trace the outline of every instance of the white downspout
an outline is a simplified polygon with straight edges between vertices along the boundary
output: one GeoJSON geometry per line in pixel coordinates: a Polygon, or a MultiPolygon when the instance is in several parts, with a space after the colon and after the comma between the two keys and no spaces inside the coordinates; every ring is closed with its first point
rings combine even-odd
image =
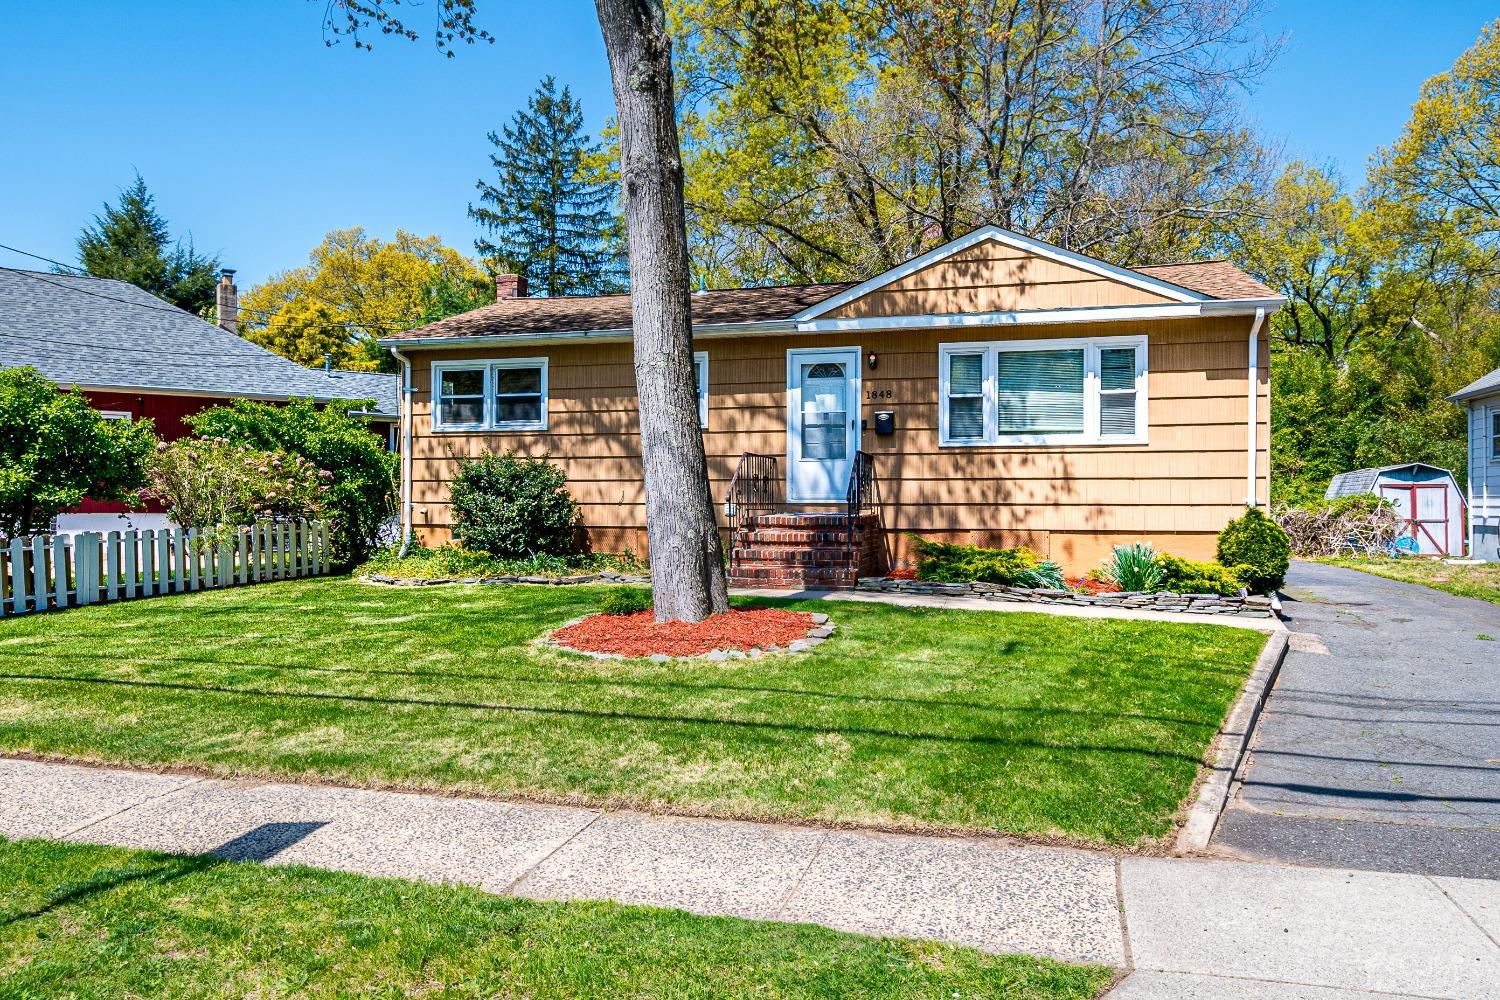
{"type": "Polygon", "coordinates": [[[1265,308],[1257,308],[1249,335],[1248,346],[1248,373],[1247,470],[1247,483],[1246,504],[1247,508],[1257,507],[1258,409],[1258,336],[1266,315],[1265,308]]]}
{"type": "Polygon", "coordinates": [[[402,557],[407,555],[413,530],[411,485],[412,481],[412,399],[413,391],[411,362],[398,348],[390,347],[391,353],[403,366],[403,383],[400,403],[401,435],[401,545],[398,553],[402,557]]]}

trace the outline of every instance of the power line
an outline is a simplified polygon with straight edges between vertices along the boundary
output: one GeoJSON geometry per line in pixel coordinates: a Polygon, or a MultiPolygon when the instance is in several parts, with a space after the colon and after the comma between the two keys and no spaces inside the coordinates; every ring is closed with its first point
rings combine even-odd
{"type": "Polygon", "coordinates": [[[9,251],[38,260],[40,260],[79,274],[83,274],[82,269],[36,254],[17,248],[2,244],[0,244],[0,248],[9,251]]]}

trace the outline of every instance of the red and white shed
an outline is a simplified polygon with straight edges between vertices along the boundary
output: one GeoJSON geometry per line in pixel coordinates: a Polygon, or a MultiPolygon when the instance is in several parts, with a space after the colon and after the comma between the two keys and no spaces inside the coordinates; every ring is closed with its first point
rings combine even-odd
{"type": "Polygon", "coordinates": [[[1464,554],[1466,501],[1451,470],[1420,463],[1361,469],[1334,476],[1325,496],[1329,500],[1352,495],[1372,494],[1391,502],[1408,523],[1410,537],[1416,541],[1419,554],[1458,557],[1464,554]]]}

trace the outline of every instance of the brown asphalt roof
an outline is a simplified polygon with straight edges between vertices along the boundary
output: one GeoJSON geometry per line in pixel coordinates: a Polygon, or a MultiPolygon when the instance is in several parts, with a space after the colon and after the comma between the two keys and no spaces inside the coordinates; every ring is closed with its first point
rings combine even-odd
{"type": "MultiPolygon", "coordinates": [[[[526,333],[565,333],[596,330],[620,330],[631,326],[630,298],[627,294],[605,296],[508,299],[382,339],[389,340],[448,337],[458,338],[526,333]]],[[[692,320],[695,326],[784,320],[856,284],[855,282],[711,290],[691,295],[692,320]]],[[[1219,299],[1261,298],[1274,297],[1278,294],[1228,262],[1215,261],[1153,265],[1134,268],[1137,272],[1219,299]]]]}

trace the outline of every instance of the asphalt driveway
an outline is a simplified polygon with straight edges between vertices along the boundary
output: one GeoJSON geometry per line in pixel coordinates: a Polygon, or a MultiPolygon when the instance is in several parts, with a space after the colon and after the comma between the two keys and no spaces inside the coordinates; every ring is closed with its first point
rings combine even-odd
{"type": "Polygon", "coordinates": [[[1295,562],[1287,580],[1285,612],[1292,634],[1289,652],[1263,715],[1241,786],[1212,841],[1219,852],[1252,858],[1361,869],[1500,879],[1500,606],[1336,567],[1295,562]]]}

